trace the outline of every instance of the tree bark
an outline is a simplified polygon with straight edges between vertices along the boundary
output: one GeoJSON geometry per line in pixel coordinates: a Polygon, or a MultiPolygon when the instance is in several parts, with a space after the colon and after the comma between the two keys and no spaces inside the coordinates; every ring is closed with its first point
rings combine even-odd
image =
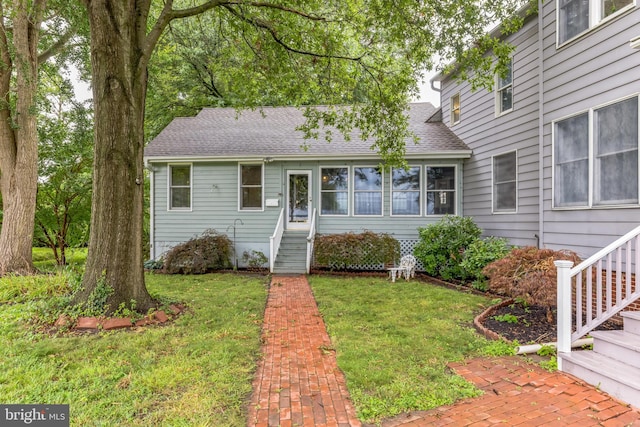
{"type": "MultiPolygon", "coordinates": [[[[38,61],[37,50],[40,26],[45,5],[43,0],[30,2],[24,0],[15,3],[13,7],[13,46],[10,47],[3,20],[0,37],[0,54],[3,62],[0,73],[0,88],[2,95],[0,110],[0,188],[3,204],[3,220],[0,232],[0,275],[10,272],[24,274],[33,273],[32,252],[37,185],[38,141],[36,125],[35,102],[37,87],[38,61]],[[16,75],[15,100],[15,111],[11,106],[11,74],[14,70],[16,75]],[[12,60],[11,48],[15,56],[12,60]]],[[[0,1],[0,8],[4,14],[4,6],[0,1]]]]}
{"type": "Polygon", "coordinates": [[[76,302],[86,302],[92,291],[100,284],[109,286],[113,291],[107,302],[109,311],[116,310],[121,303],[130,304],[133,299],[138,310],[145,311],[155,305],[145,286],[142,245],[143,221],[143,150],[144,144],[143,125],[148,59],[144,56],[136,30],[136,20],[139,15],[134,2],[100,0],[86,2],[91,27],[91,42],[92,78],[95,115],[93,192],[89,250],[83,282],[83,290],[76,296],[76,302]]]}

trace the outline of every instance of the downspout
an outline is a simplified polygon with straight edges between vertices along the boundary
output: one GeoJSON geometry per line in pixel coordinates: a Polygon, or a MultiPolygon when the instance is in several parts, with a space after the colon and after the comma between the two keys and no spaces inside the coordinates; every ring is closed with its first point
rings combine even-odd
{"type": "Polygon", "coordinates": [[[150,259],[156,260],[156,252],[154,237],[154,174],[154,169],[149,165],[148,161],[145,161],[145,168],[149,170],[150,188],[150,211],[149,209],[150,217],[149,243],[150,245],[150,259]]]}
{"type": "MultiPolygon", "coordinates": [[[[541,348],[546,347],[550,347],[557,348],[557,342],[548,342],[550,343],[539,344],[523,345],[516,347],[515,351],[517,356],[518,355],[537,353],[541,348]]],[[[585,346],[592,345],[594,340],[590,337],[581,339],[575,341],[571,344],[572,348],[579,348],[585,346]]]]}
{"type": "Polygon", "coordinates": [[[538,153],[539,173],[539,187],[538,191],[539,203],[538,213],[539,217],[539,230],[536,236],[539,249],[545,246],[544,211],[544,116],[544,70],[543,13],[543,0],[538,0],[538,39],[537,41],[538,59],[538,145],[539,155],[538,153]]]}
{"type": "MultiPolygon", "coordinates": [[[[440,76],[437,74],[430,79],[430,87],[433,91],[441,94],[442,90],[441,87],[435,87],[434,85],[436,77],[440,76]]],[[[442,99],[440,99],[440,102],[442,106],[442,99]]]]}

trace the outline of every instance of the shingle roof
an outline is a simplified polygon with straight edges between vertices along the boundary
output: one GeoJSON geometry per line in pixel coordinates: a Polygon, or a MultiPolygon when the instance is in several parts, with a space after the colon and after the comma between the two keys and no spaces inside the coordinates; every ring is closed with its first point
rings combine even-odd
{"type": "MultiPolygon", "coordinates": [[[[302,133],[294,129],[305,121],[301,110],[294,107],[266,107],[261,111],[243,111],[239,114],[234,108],[205,108],[197,116],[189,118],[175,118],[145,149],[145,157],[150,160],[157,159],[216,159],[268,157],[276,159],[303,157],[328,157],[337,158],[359,156],[377,156],[376,152],[371,149],[372,141],[363,141],[356,137],[346,142],[338,132],[333,132],[333,140],[329,144],[321,137],[317,140],[304,140],[302,133]],[[302,148],[303,144],[309,146],[306,151],[302,148]]],[[[440,122],[427,122],[438,110],[429,103],[415,103],[410,105],[409,122],[410,129],[420,138],[418,145],[409,140],[406,145],[407,158],[420,155],[426,157],[448,154],[452,157],[467,157],[470,153],[469,149],[447,126],[440,122]]]]}

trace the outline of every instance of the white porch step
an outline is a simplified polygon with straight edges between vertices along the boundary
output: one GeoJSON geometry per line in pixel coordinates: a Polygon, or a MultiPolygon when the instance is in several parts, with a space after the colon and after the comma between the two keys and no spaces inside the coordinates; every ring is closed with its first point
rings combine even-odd
{"type": "Polygon", "coordinates": [[[584,380],[584,381],[597,387],[608,394],[637,408],[640,408],[640,368],[632,366],[594,351],[574,351],[570,353],[558,353],[562,361],[562,370],[584,380]]]}
{"type": "Polygon", "coordinates": [[[633,334],[640,335],[640,312],[634,311],[628,311],[620,313],[623,318],[624,326],[625,331],[633,334]]]}
{"type": "Polygon", "coordinates": [[[593,351],[635,367],[640,369],[640,336],[624,330],[615,330],[613,331],[593,331],[589,334],[594,338],[593,351]]]}

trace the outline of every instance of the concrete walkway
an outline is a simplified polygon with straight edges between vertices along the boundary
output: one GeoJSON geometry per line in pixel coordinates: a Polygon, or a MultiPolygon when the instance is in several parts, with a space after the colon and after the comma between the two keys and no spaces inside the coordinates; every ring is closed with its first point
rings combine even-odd
{"type": "MultiPolygon", "coordinates": [[[[248,421],[248,427],[327,426],[361,426],[349,397],[343,374],[337,367],[335,354],[309,285],[304,276],[291,277],[277,276],[272,279],[263,327],[263,356],[256,374],[248,421]]],[[[556,372],[550,373],[518,356],[475,359],[448,365],[452,370],[485,391],[483,396],[429,411],[408,413],[383,421],[383,427],[464,426],[598,426],[611,427],[640,426],[640,412],[616,400],[571,376],[556,372]]]]}

